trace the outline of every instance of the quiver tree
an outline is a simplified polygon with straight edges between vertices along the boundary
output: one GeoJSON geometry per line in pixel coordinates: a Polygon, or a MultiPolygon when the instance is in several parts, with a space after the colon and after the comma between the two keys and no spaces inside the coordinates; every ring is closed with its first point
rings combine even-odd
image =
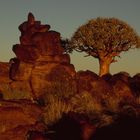
{"type": "Polygon", "coordinates": [[[85,52],[90,56],[92,56],[98,59],[99,61],[100,66],[100,70],[99,75],[101,76],[105,74],[109,73],[109,68],[111,63],[116,62],[115,57],[117,56],[119,57],[121,52],[123,51],[127,51],[130,49],[134,48],[138,48],[140,43],[139,42],[139,37],[133,29],[126,23],[122,21],[115,18],[96,18],[98,19],[93,19],[91,20],[86,24],[79,27],[72,37],[70,42],[70,46],[77,51],[81,52],[85,52]]]}

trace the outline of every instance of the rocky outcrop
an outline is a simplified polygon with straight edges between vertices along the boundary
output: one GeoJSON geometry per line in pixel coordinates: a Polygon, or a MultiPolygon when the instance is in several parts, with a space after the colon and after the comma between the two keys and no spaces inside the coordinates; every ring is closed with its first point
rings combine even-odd
{"type": "Polygon", "coordinates": [[[108,82],[112,87],[114,94],[121,98],[133,98],[133,94],[132,93],[129,85],[130,77],[128,73],[124,72],[119,72],[121,73],[114,74],[108,81],[108,82]]]}
{"type": "Polygon", "coordinates": [[[10,67],[9,63],[4,62],[0,62],[0,83],[4,82],[8,82],[11,81],[9,77],[9,73],[10,67]]]}
{"type": "Polygon", "coordinates": [[[93,97],[98,99],[99,100],[105,100],[105,97],[113,95],[113,91],[111,87],[108,83],[109,82],[107,82],[101,78],[96,74],[90,71],[81,71],[77,73],[78,85],[79,94],[83,92],[87,92],[93,96],[93,97]]]}
{"type": "MultiPolygon", "coordinates": [[[[55,103],[56,108],[61,115],[63,109],[63,105],[65,109],[65,103],[74,111],[78,113],[82,111],[85,117],[90,117],[94,120],[101,121],[99,126],[102,126],[111,123],[116,116],[114,118],[113,114],[121,113],[126,110],[126,112],[132,110],[132,113],[140,114],[137,108],[139,108],[139,104],[133,102],[134,97],[140,97],[140,74],[136,74],[132,79],[128,73],[122,72],[114,75],[108,74],[101,77],[90,71],[80,71],[76,73],[74,67],[70,62],[70,56],[66,54],[61,46],[61,40],[60,33],[50,30],[50,25],[42,25],[40,21],[36,21],[32,13],[29,13],[27,21],[24,22],[18,27],[21,32],[20,43],[13,46],[13,51],[17,57],[10,59],[9,63],[0,62],[0,134],[0,139],[5,140],[26,140],[28,136],[28,140],[43,139],[47,139],[44,133],[45,127],[42,121],[44,118],[46,109],[43,108],[50,105],[48,101],[51,101],[50,94],[58,99],[58,107],[55,98],[52,98],[52,105],[54,109],[53,103],[55,103]],[[84,109],[77,110],[78,106],[79,107],[84,109]],[[62,108],[59,106],[62,102],[62,108]],[[131,107],[131,99],[133,105],[131,107]]],[[[76,119],[69,117],[63,118],[54,129],[56,132],[54,135],[54,139],[67,139],[67,134],[71,136],[71,139],[81,139],[88,140],[95,131],[97,125],[96,125],[85,119],[84,121],[79,118],[76,119]],[[70,128],[67,131],[66,128],[70,128]]],[[[55,112],[51,114],[55,116],[55,112]]],[[[47,109],[48,112],[52,110],[47,109]]],[[[79,117],[82,117],[81,113],[79,117]]]]}
{"type": "Polygon", "coordinates": [[[107,126],[97,129],[96,133],[91,137],[91,139],[96,140],[125,140],[123,139],[127,140],[138,139],[139,137],[140,121],[140,119],[134,117],[126,116],[122,116],[124,117],[120,118],[114,123],[108,126],[107,126]]]}
{"type": "MultiPolygon", "coordinates": [[[[41,25],[40,21],[35,21],[35,20],[34,16],[30,13],[29,13],[27,22],[25,22],[19,26],[20,32],[21,30],[20,44],[14,45],[13,50],[15,53],[17,57],[14,61],[14,62],[11,67],[11,71],[10,75],[12,80],[19,81],[25,81],[30,84],[30,87],[32,91],[32,97],[35,99],[42,97],[40,96],[48,93],[46,92],[54,92],[53,87],[55,83],[59,81],[63,81],[63,85],[69,81],[73,81],[75,77],[75,71],[74,66],[70,64],[70,59],[68,54],[64,54],[64,50],[61,46],[60,39],[60,33],[53,31],[49,30],[50,26],[48,25],[41,25]],[[52,89],[52,91],[51,91],[47,89],[52,89]],[[62,77],[67,76],[64,78],[62,77]],[[63,71],[62,73],[60,72],[63,71]]],[[[59,88],[63,89],[62,84],[59,88]]]]}
{"type": "Polygon", "coordinates": [[[39,131],[44,131],[45,127],[40,121],[42,117],[42,111],[40,107],[35,104],[34,104],[29,101],[24,100],[12,101],[7,101],[1,100],[0,103],[0,139],[5,140],[9,140],[13,139],[18,140],[25,140],[26,137],[27,139],[27,135],[28,131],[34,130],[39,131]]]}
{"type": "Polygon", "coordinates": [[[140,74],[139,73],[135,75],[130,79],[130,88],[134,96],[138,98],[140,97],[140,74]]]}
{"type": "Polygon", "coordinates": [[[26,99],[36,99],[41,98],[41,96],[49,92],[54,93],[63,91],[70,87],[72,90],[70,91],[71,93],[76,92],[76,85],[75,76],[76,74],[74,66],[70,62],[70,56],[67,54],[65,54],[60,42],[60,33],[50,30],[50,25],[42,25],[40,21],[36,21],[32,13],[29,13],[27,21],[26,21],[19,26],[19,30],[21,31],[20,44],[13,45],[13,51],[17,57],[11,59],[9,64],[2,64],[5,66],[0,66],[0,68],[4,69],[0,74],[5,74],[5,79],[6,83],[0,87],[1,94],[2,92],[5,99],[10,99],[14,98],[8,94],[13,94],[13,90],[16,91],[16,95],[16,99],[23,99],[23,97],[26,99]],[[26,95],[22,95],[23,92],[26,95]],[[19,92],[19,97],[17,94],[19,92]]]}
{"type": "Polygon", "coordinates": [[[44,95],[49,93],[56,94],[62,94],[62,96],[68,96],[76,93],[80,93],[86,91],[90,93],[94,96],[101,96],[107,94],[118,94],[119,96],[130,97],[132,96],[132,92],[138,92],[135,94],[139,94],[139,89],[134,85],[139,85],[139,82],[135,82],[130,77],[128,73],[124,72],[119,73],[114,75],[113,76],[109,74],[102,77],[100,77],[96,74],[92,72],[88,71],[81,71],[76,73],[74,66],[70,62],[70,55],[66,54],[61,46],[61,40],[60,33],[50,30],[50,25],[42,25],[40,21],[36,21],[32,13],[29,13],[27,21],[24,22],[18,27],[21,32],[20,40],[20,44],[13,45],[13,51],[17,57],[11,59],[9,63],[0,63],[0,73],[1,79],[0,90],[1,96],[3,93],[3,98],[8,99],[15,99],[13,98],[20,99],[37,99],[44,98],[44,95]]]}

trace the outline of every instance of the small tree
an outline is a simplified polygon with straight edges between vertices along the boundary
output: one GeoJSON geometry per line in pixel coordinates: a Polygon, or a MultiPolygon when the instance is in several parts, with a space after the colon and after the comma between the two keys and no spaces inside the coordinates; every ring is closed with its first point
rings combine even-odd
{"type": "Polygon", "coordinates": [[[92,56],[98,59],[99,59],[100,69],[99,75],[101,76],[105,74],[109,73],[109,68],[111,63],[116,62],[115,57],[117,56],[119,57],[121,52],[123,51],[127,51],[130,49],[139,47],[139,37],[136,33],[129,25],[122,21],[115,18],[96,18],[98,19],[93,19],[88,22],[87,24],[83,25],[77,29],[72,38],[71,37],[70,45],[72,48],[80,52],[85,52],[90,56],[92,56]]]}

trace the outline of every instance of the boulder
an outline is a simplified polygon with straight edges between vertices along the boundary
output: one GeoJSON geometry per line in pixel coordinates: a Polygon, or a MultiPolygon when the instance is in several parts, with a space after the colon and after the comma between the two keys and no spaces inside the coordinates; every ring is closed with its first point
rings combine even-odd
{"type": "Polygon", "coordinates": [[[30,83],[27,81],[11,81],[13,82],[5,83],[1,83],[0,86],[0,93],[2,94],[3,98],[7,100],[18,99],[27,99],[32,100],[33,98],[32,91],[30,87],[30,83]]]}
{"type": "Polygon", "coordinates": [[[81,93],[85,91],[86,91],[91,94],[94,98],[96,98],[100,100],[104,100],[104,97],[110,95],[112,95],[113,94],[111,86],[107,83],[109,82],[107,82],[101,78],[96,74],[90,71],[82,71],[77,73],[78,83],[78,87],[79,93],[81,93]]]}
{"type": "Polygon", "coordinates": [[[14,61],[11,65],[9,73],[11,79],[15,81],[23,81],[31,79],[30,78],[31,73],[33,68],[33,64],[31,63],[26,63],[22,61],[20,61],[20,60],[15,58],[15,59],[11,61],[14,61]]]}
{"type": "Polygon", "coordinates": [[[6,62],[0,62],[0,83],[3,82],[3,83],[6,82],[6,83],[11,81],[9,77],[10,64],[6,62]]]}
{"type": "Polygon", "coordinates": [[[124,82],[129,84],[129,81],[131,77],[129,74],[130,73],[124,72],[120,72],[118,73],[113,75],[112,78],[112,79],[116,80],[114,79],[119,80],[125,81],[124,82]]]}
{"type": "Polygon", "coordinates": [[[0,103],[0,139],[7,140],[15,139],[18,140],[25,140],[27,133],[30,130],[38,130],[43,131],[44,128],[45,130],[45,126],[42,125],[40,121],[42,117],[42,111],[40,107],[38,105],[27,100],[9,101],[1,100],[0,103]]]}
{"type": "Polygon", "coordinates": [[[137,74],[133,76],[130,80],[130,88],[134,96],[139,98],[140,96],[140,74],[137,74]]]}
{"type": "MultiPolygon", "coordinates": [[[[34,131],[35,133],[36,131],[36,136],[39,132],[40,134],[44,133],[45,129],[45,125],[40,123],[40,124],[31,125],[19,126],[15,128],[9,130],[2,133],[0,133],[0,139],[5,140],[14,140],[12,139],[16,140],[33,140],[29,138],[31,137],[30,136],[30,134],[29,136],[30,132],[34,131]]],[[[35,140],[37,139],[33,139],[34,140],[35,140]]]]}
{"type": "Polygon", "coordinates": [[[63,54],[64,51],[62,47],[61,48],[60,37],[60,33],[53,31],[49,31],[47,32],[41,33],[37,33],[32,37],[32,41],[38,49],[38,51],[39,51],[41,55],[52,55],[63,54]]]}
{"type": "Polygon", "coordinates": [[[12,81],[9,77],[10,64],[5,62],[0,62],[0,98],[1,100],[4,96],[4,92],[6,89],[6,92],[9,88],[9,83],[12,81]]]}
{"type": "Polygon", "coordinates": [[[109,83],[112,87],[115,95],[116,95],[121,98],[133,98],[133,96],[131,90],[129,86],[129,79],[130,79],[129,75],[124,73],[125,74],[121,73],[119,73],[114,75],[113,75],[111,79],[108,81],[109,83]]]}
{"type": "Polygon", "coordinates": [[[39,58],[40,54],[38,51],[38,49],[33,45],[28,45],[24,46],[26,45],[17,44],[13,46],[13,51],[19,60],[25,62],[30,62],[34,61],[39,58]]]}
{"type": "Polygon", "coordinates": [[[76,86],[75,75],[75,71],[73,65],[65,65],[57,63],[45,63],[45,65],[41,65],[39,64],[35,66],[32,72],[31,78],[30,81],[32,88],[33,92],[36,96],[37,98],[42,96],[42,95],[50,93],[55,94],[63,94],[63,93],[68,95],[69,94],[74,94],[72,93],[76,92],[76,86]]]}
{"type": "Polygon", "coordinates": [[[78,91],[80,93],[84,91],[86,91],[91,92],[92,88],[91,82],[94,81],[98,80],[99,78],[100,77],[96,74],[88,70],[86,71],[81,71],[77,72],[76,77],[77,77],[77,81],[78,91]]]}

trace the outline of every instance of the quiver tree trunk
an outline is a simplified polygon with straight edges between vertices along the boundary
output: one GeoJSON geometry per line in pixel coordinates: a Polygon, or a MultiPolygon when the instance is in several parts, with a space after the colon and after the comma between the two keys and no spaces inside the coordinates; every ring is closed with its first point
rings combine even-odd
{"type": "Polygon", "coordinates": [[[99,71],[99,75],[100,77],[104,75],[109,73],[109,70],[111,62],[109,60],[103,59],[105,60],[99,60],[100,70],[99,71]]]}

